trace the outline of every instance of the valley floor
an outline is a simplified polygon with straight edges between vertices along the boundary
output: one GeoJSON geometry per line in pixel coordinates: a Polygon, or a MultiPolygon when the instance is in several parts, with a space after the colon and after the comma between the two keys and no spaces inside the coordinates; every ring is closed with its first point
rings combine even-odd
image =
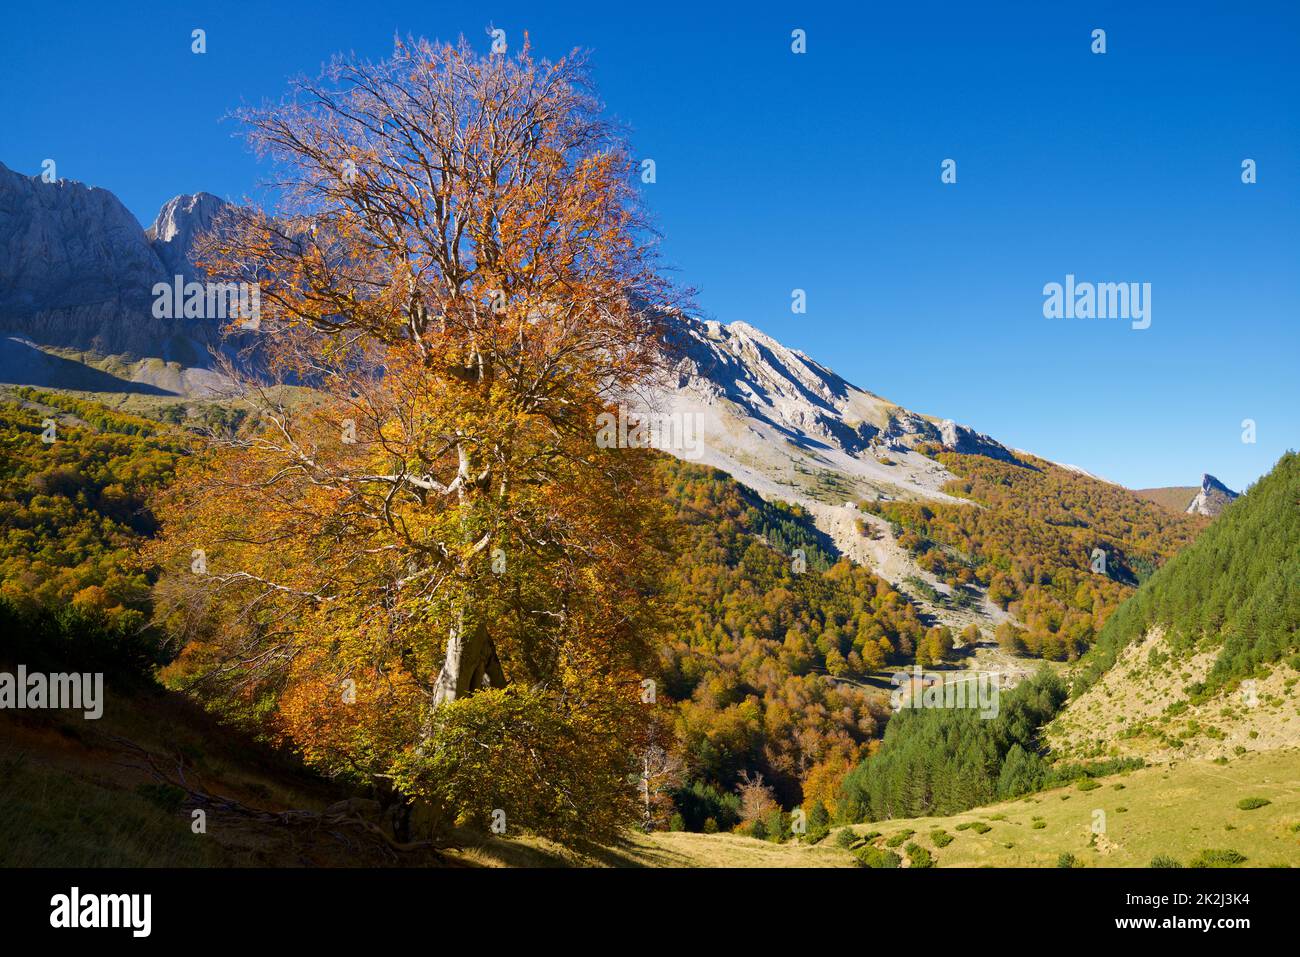
{"type": "MultiPolygon", "coordinates": [[[[128,739],[169,761],[184,761],[191,785],[273,813],[292,808],[322,810],[345,795],[250,742],[219,733],[209,717],[175,696],[161,695],[110,706],[101,722],[82,722],[57,712],[0,714],[0,866],[377,866],[852,867],[856,856],[837,845],[837,830],[816,845],[777,844],[729,834],[632,833],[618,846],[572,851],[532,838],[500,839],[473,834],[459,834],[461,847],[441,853],[394,853],[362,834],[212,814],[206,836],[191,833],[191,811],[156,781],[139,755],[123,744],[128,739]]],[[[1248,753],[1222,764],[1200,758],[1157,765],[1098,779],[1099,787],[1085,791],[1074,785],[958,814],[853,826],[856,836],[880,832],[874,843],[881,848],[906,831],[894,848],[907,865],[906,844],[914,842],[927,850],[939,867],[1054,867],[1065,853],[1083,867],[1146,867],[1159,854],[1187,864],[1204,851],[1231,851],[1244,857],[1243,866],[1300,866],[1300,747],[1248,753]],[[1247,798],[1269,802],[1248,810],[1240,806],[1247,798]]]]}
{"type": "MultiPolygon", "coordinates": [[[[1073,785],[945,817],[904,819],[852,826],[855,835],[880,834],[872,843],[883,848],[901,833],[914,832],[893,848],[907,866],[906,843],[915,842],[927,850],[939,867],[1057,867],[1062,854],[1072,855],[1077,867],[1148,867],[1156,856],[1171,857],[1187,867],[1202,851],[1234,851],[1245,858],[1241,866],[1300,866],[1300,747],[1286,750],[1248,754],[1225,765],[1196,760],[1144,768],[1099,779],[1100,788],[1084,791],[1073,785]],[[1271,803],[1247,811],[1238,806],[1246,798],[1263,798],[1271,803]],[[934,837],[940,830],[953,839],[941,847],[934,837]]],[[[817,845],[777,844],[726,834],[659,833],[633,836],[625,846],[594,856],[558,856],[531,842],[494,842],[469,853],[475,863],[502,866],[577,865],[699,867],[856,867],[855,855],[835,845],[838,828],[817,845]]]]}

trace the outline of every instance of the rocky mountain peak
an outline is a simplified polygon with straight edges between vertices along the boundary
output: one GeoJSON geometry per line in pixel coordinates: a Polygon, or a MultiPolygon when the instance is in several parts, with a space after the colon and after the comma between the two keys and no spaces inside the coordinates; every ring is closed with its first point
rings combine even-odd
{"type": "Polygon", "coordinates": [[[1233,491],[1209,473],[1204,473],[1200,490],[1186,509],[1187,513],[1216,516],[1232,501],[1239,497],[1239,493],[1233,491]]]}
{"type": "MultiPolygon", "coordinates": [[[[1009,459],[1013,454],[994,440],[967,427],[915,413],[856,386],[802,352],[786,346],[745,321],[724,324],[675,313],[667,318],[666,342],[675,359],[671,375],[655,401],[656,409],[694,423],[701,448],[684,455],[719,467],[759,491],[786,496],[812,490],[824,496],[871,494],[873,489],[904,490],[929,497],[947,498],[938,489],[949,476],[940,465],[913,450],[922,442],[941,443],[954,450],[1009,459]],[[822,487],[829,480],[839,492],[822,487]]],[[[682,455],[682,450],[669,447],[664,450],[682,455]]]]}
{"type": "MultiPolygon", "coordinates": [[[[703,445],[705,459],[760,489],[783,491],[815,485],[823,495],[838,497],[886,487],[935,496],[946,477],[943,467],[914,451],[921,442],[940,443],[958,451],[1010,459],[1011,453],[996,441],[965,426],[913,412],[854,385],[799,350],[792,349],[747,322],[722,323],[674,313],[666,317],[666,337],[674,358],[673,372],[654,398],[660,409],[690,415],[692,448],[703,445]]],[[[203,281],[193,259],[196,238],[212,227],[229,204],[206,191],[177,196],[166,202],[146,231],[109,191],[65,180],[53,184],[0,169],[0,332],[23,339],[23,350],[44,346],[67,347],[137,360],[164,358],[189,368],[208,365],[207,350],[218,342],[218,325],[201,320],[158,319],[151,315],[152,290],[157,283],[171,283],[176,275],[203,281]]],[[[0,375],[21,375],[27,351],[7,364],[16,371],[0,375]]]]}
{"type": "Polygon", "coordinates": [[[191,259],[196,238],[210,228],[218,216],[229,204],[211,193],[201,192],[176,196],[164,204],[151,226],[145,231],[145,235],[163,265],[174,275],[194,276],[199,272],[191,259]]]}
{"type": "Polygon", "coordinates": [[[11,329],[17,321],[48,311],[93,307],[128,310],[148,303],[149,289],[161,271],[136,219],[110,191],[65,179],[45,183],[39,176],[25,176],[0,164],[0,313],[0,323],[11,329]]]}
{"type": "Polygon", "coordinates": [[[205,192],[168,201],[148,233],[111,191],[64,178],[51,182],[15,172],[0,164],[0,375],[7,381],[55,385],[65,383],[64,365],[46,363],[39,347],[72,348],[102,357],[115,356],[134,361],[161,358],[188,369],[209,364],[209,348],[220,338],[217,324],[203,320],[155,318],[151,313],[155,284],[171,282],[177,273],[188,279],[195,275],[190,256],[194,240],[225,203],[205,192]]]}
{"type": "Polygon", "coordinates": [[[1203,492],[1208,492],[1218,491],[1233,496],[1237,494],[1221,482],[1214,476],[1208,473],[1203,473],[1201,487],[1203,492]]]}

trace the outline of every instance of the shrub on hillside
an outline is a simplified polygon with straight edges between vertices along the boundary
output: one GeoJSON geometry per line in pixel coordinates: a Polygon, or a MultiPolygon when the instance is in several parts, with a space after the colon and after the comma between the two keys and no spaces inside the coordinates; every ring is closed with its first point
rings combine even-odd
{"type": "Polygon", "coordinates": [[[878,848],[868,845],[855,851],[855,855],[862,866],[873,868],[898,868],[902,862],[899,855],[891,851],[878,848]]]}
{"type": "Polygon", "coordinates": [[[886,847],[895,848],[901,845],[915,834],[914,830],[909,829],[898,832],[886,840],[886,847]]]}
{"type": "Polygon", "coordinates": [[[1189,866],[1195,868],[1213,868],[1238,866],[1247,860],[1246,856],[1232,849],[1204,849],[1190,862],[1189,866]]]}
{"type": "Polygon", "coordinates": [[[928,850],[913,841],[907,845],[906,850],[911,867],[918,868],[929,868],[935,866],[935,860],[928,850]]]}

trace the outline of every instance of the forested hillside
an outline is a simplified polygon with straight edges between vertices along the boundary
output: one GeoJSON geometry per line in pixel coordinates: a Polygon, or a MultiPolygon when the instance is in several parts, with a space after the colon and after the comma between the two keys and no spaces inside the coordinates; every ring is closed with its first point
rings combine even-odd
{"type": "Polygon", "coordinates": [[[188,442],[181,430],[60,394],[23,388],[14,390],[0,404],[0,618],[4,659],[99,670],[134,680],[148,675],[161,658],[163,635],[150,626],[152,574],[138,561],[139,544],[157,529],[149,497],[168,482],[188,442]]]}
{"type": "Polygon", "coordinates": [[[25,608],[65,605],[101,609],[113,617],[139,624],[149,603],[149,582],[142,570],[130,567],[136,543],[156,528],[147,506],[148,495],[166,483],[183,448],[180,436],[167,427],[138,418],[118,415],[98,405],[48,393],[22,389],[18,394],[30,404],[0,402],[0,536],[0,596],[25,608]]]}
{"type": "Polygon", "coordinates": [[[1057,660],[1075,660],[1087,650],[1113,610],[1162,563],[1195,538],[1210,520],[1200,516],[1174,515],[1126,490],[1023,454],[1014,462],[943,451],[931,446],[927,451],[959,478],[947,484],[943,491],[971,500],[977,507],[932,502],[866,501],[860,507],[893,522],[900,541],[924,567],[957,588],[973,582],[985,588],[991,601],[1014,614],[1026,628],[1003,628],[998,638],[1010,651],[1057,660]]]}
{"type": "Polygon", "coordinates": [[[800,800],[806,782],[830,795],[839,776],[865,753],[868,742],[880,734],[886,717],[879,692],[860,683],[868,672],[913,661],[918,645],[935,646],[936,655],[953,646],[945,628],[926,629],[905,597],[869,571],[833,557],[806,514],[796,508],[767,502],[720,472],[665,458],[660,464],[682,555],[666,588],[674,628],[663,649],[666,693],[679,703],[676,729],[684,750],[686,782],[724,795],[733,791],[742,772],[762,773],[787,808],[800,800]]]}
{"type": "MultiPolygon", "coordinates": [[[[913,661],[918,645],[940,658],[952,647],[945,629],[926,629],[908,600],[870,572],[835,557],[829,543],[800,509],[766,502],[722,473],[664,457],[658,466],[665,496],[675,516],[677,560],[662,588],[671,624],[661,643],[661,694],[673,705],[681,771],[669,783],[688,813],[702,798],[725,823],[741,774],[762,774],[786,808],[800,802],[807,781],[829,798],[840,778],[883,730],[886,715],[879,692],[861,683],[868,672],[913,661]]],[[[0,405],[5,465],[0,508],[8,518],[0,558],[7,615],[25,615],[20,630],[37,631],[76,657],[67,631],[83,636],[87,620],[109,629],[121,644],[163,639],[148,630],[154,570],[141,563],[139,546],[156,529],[149,496],[166,486],[191,439],[186,430],[55,393],[21,390],[21,400],[0,405]],[[57,418],[54,443],[41,442],[43,420],[57,418]]]]}
{"type": "Polygon", "coordinates": [[[905,708],[891,719],[878,752],[861,763],[845,778],[834,815],[838,821],[876,821],[894,818],[950,814],[1078,780],[1141,766],[1140,760],[1094,762],[1087,764],[1055,763],[1041,732],[1066,702],[1066,684],[1046,668],[1000,697],[994,716],[969,708],[905,708]]]}
{"type": "Polygon", "coordinates": [[[1260,667],[1300,652],[1300,457],[1290,451],[1240,499],[1236,500],[1201,537],[1162,568],[1106,622],[1092,653],[1084,661],[1078,680],[1079,691],[1089,687],[1112,665],[1120,651],[1154,628],[1163,628],[1169,651],[1176,655],[1206,647],[1217,650],[1214,664],[1200,692],[1207,695],[1228,683],[1253,675],[1260,667]]]}
{"type": "MultiPolygon", "coordinates": [[[[891,719],[879,675],[886,669],[950,656],[954,636],[921,620],[915,607],[887,582],[838,556],[801,508],[766,501],[721,472],[662,456],[655,467],[672,517],[674,556],[659,593],[667,624],[659,648],[659,692],[670,710],[674,744],[655,787],[659,821],[690,829],[756,829],[741,794],[767,795],[768,830],[789,825],[779,809],[802,805],[840,821],[952,812],[1036,789],[1091,771],[1050,766],[1037,734],[1063,703],[1063,687],[1046,673],[1003,697],[1000,717],[984,722],[972,711],[907,711],[891,719]]],[[[1184,644],[1224,637],[1215,683],[1248,674],[1255,665],[1297,652],[1300,468],[1292,454],[1186,552],[1157,573],[1104,625],[1104,619],[1132,586],[1087,571],[1088,544],[1099,541],[1115,558],[1116,576],[1136,577],[1206,523],[1153,511],[1118,491],[1054,468],[945,454],[945,464],[964,477],[949,490],[976,498],[983,508],[888,502],[874,506],[901,526],[904,540],[929,568],[955,582],[985,582],[1032,626],[1026,642],[1041,649],[1071,633],[1076,643],[1061,646],[1066,656],[1082,649],[1087,629],[1103,626],[1098,647],[1085,659],[1080,688],[1096,677],[1120,648],[1153,625],[1167,626],[1184,644]]],[[[139,560],[140,545],[156,528],[149,498],[166,485],[191,439],[186,430],[55,393],[24,390],[0,407],[5,469],[0,507],[7,519],[0,559],[5,617],[29,638],[9,651],[80,641],[102,659],[106,647],[147,668],[164,636],[147,629],[153,571],[139,560]],[[43,422],[56,419],[54,443],[42,443],[43,422]]]]}
{"type": "MultiPolygon", "coordinates": [[[[1230,506],[1200,538],[1157,571],[1108,618],[1095,645],[1074,672],[1073,699],[1065,711],[1066,685],[1046,672],[1002,697],[999,713],[991,721],[963,708],[904,710],[891,720],[878,752],[855,768],[845,781],[838,816],[871,820],[950,813],[1080,779],[1141,766],[1145,756],[1162,759],[1210,756],[1221,766],[1254,751],[1294,748],[1300,611],[1300,457],[1290,452],[1242,499],[1230,506]],[[1215,694],[1247,678],[1259,678],[1248,694],[1228,700],[1215,694]],[[1286,657],[1292,667],[1268,667],[1286,657]]],[[[1114,519],[1099,509],[1103,526],[1114,519]]]]}

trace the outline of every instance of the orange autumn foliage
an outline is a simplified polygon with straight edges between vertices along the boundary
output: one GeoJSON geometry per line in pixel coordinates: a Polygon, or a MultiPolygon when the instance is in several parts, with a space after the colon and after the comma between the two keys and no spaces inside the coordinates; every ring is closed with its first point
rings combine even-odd
{"type": "Polygon", "coordinates": [[[661,355],[654,311],[669,303],[631,184],[632,159],[589,91],[580,56],[545,64],[530,55],[478,57],[469,47],[400,41],[391,59],[378,63],[338,59],[320,81],[303,81],[286,103],[242,113],[253,143],[283,169],[284,203],[274,215],[241,209],[216,226],[202,244],[202,265],[221,281],[258,283],[261,307],[254,361],[267,373],[255,381],[235,362],[226,367],[249,414],[245,429],[214,436],[158,505],[165,529],[149,554],[165,571],[156,592],[161,616],[189,644],[171,675],[232,714],[273,724],[318,766],[365,781],[382,781],[464,820],[501,808],[512,822],[558,838],[607,836],[636,817],[635,791],[627,779],[658,736],[655,710],[639,699],[659,612],[645,597],[663,560],[662,514],[644,450],[597,448],[596,419],[657,374],[661,355]],[[346,681],[355,682],[355,701],[339,699],[346,681]]]}

